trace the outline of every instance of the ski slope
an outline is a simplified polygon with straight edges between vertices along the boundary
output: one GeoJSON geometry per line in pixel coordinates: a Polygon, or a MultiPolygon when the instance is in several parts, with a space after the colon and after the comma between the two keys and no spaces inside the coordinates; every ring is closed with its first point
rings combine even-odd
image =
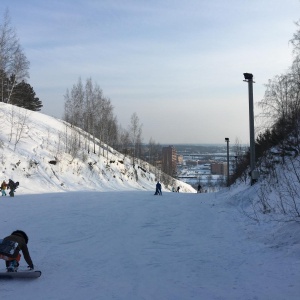
{"type": "MultiPolygon", "coordinates": [[[[136,300],[166,300],[208,299],[219,300],[250,299],[295,300],[300,298],[300,244],[299,225],[295,223],[255,223],[242,212],[248,207],[247,199],[256,191],[246,187],[243,192],[233,194],[230,190],[212,194],[176,193],[163,193],[163,196],[155,196],[150,191],[94,192],[73,192],[42,194],[16,194],[16,198],[0,197],[0,232],[1,238],[16,229],[23,229],[29,236],[29,248],[36,269],[41,269],[43,273],[41,278],[33,280],[20,280],[0,281],[0,291],[1,299],[14,299],[18,294],[23,300],[42,299],[69,300],[113,299],[136,300]]],[[[21,267],[27,267],[22,257],[21,267]]]]}

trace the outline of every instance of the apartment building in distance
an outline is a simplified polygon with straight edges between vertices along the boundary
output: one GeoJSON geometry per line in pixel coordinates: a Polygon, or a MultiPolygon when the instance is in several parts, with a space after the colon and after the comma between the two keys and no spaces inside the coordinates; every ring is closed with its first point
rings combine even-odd
{"type": "Polygon", "coordinates": [[[222,175],[226,176],[227,172],[227,163],[221,162],[223,163],[217,162],[213,162],[215,163],[211,163],[211,174],[218,175],[222,175]]]}
{"type": "Polygon", "coordinates": [[[177,163],[181,165],[183,164],[183,155],[177,155],[177,163]]]}
{"type": "Polygon", "coordinates": [[[169,146],[167,147],[163,147],[162,150],[162,171],[167,174],[175,177],[177,173],[177,154],[176,150],[173,146],[169,146]]]}

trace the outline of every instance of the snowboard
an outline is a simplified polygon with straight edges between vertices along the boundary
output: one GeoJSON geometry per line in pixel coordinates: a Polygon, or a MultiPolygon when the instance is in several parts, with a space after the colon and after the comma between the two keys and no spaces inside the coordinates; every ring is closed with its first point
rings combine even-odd
{"type": "Polygon", "coordinates": [[[25,271],[11,272],[0,272],[0,279],[10,279],[19,278],[30,279],[37,278],[41,276],[42,272],[38,270],[23,270],[25,271]]]}

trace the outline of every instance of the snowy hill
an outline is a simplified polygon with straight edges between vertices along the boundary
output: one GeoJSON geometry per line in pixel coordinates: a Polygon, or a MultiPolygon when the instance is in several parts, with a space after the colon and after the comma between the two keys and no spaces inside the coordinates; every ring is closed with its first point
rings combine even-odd
{"type": "MultiPolygon", "coordinates": [[[[0,167],[1,181],[10,179],[21,182],[17,194],[89,190],[105,191],[110,190],[149,190],[154,191],[157,178],[153,172],[158,172],[153,167],[142,161],[133,168],[131,160],[105,144],[101,147],[95,146],[96,154],[93,153],[94,145],[92,138],[88,134],[77,128],[71,128],[69,124],[38,112],[30,111],[4,103],[0,103],[0,118],[1,122],[0,139],[0,167]]],[[[172,185],[181,187],[181,192],[196,192],[191,186],[180,181],[173,180],[171,185],[163,185],[163,190],[168,191],[172,189],[172,185]]]]}

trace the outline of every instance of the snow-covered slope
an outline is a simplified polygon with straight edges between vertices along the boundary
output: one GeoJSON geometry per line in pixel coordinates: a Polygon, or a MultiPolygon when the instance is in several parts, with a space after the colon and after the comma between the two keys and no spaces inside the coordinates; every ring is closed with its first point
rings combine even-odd
{"type": "MultiPolygon", "coordinates": [[[[299,225],[292,223],[258,223],[241,213],[240,209],[244,202],[243,196],[255,197],[255,191],[252,187],[244,186],[244,191],[234,195],[231,191],[198,194],[188,193],[165,193],[160,198],[147,191],[97,192],[74,192],[42,194],[18,195],[14,198],[2,197],[0,203],[0,237],[4,237],[16,229],[23,229],[29,236],[29,249],[36,268],[44,271],[41,278],[33,280],[0,281],[0,289],[1,299],[13,299],[22,292],[22,300],[42,299],[47,300],[142,300],[187,300],[191,299],[216,300],[239,300],[243,299],[276,300],[299,300],[300,262],[300,244],[299,225]],[[239,197],[240,205],[232,204],[232,196],[236,203],[239,197]]],[[[22,257],[20,268],[26,268],[26,263],[22,257]]],[[[4,271],[4,261],[0,262],[0,269],[4,271]]]]}
{"type": "MultiPolygon", "coordinates": [[[[19,194],[32,193],[89,190],[105,191],[110,190],[150,190],[154,191],[157,178],[153,172],[154,168],[142,161],[138,162],[133,169],[131,159],[121,154],[105,144],[101,147],[96,146],[94,155],[92,137],[88,142],[86,133],[77,128],[72,128],[64,122],[38,112],[34,112],[0,102],[0,118],[1,122],[0,137],[0,180],[6,180],[10,179],[20,182],[19,194]]],[[[181,187],[181,192],[196,192],[191,186],[176,180],[171,184],[181,187]]],[[[172,185],[163,186],[163,191],[171,191],[172,185]]]]}

